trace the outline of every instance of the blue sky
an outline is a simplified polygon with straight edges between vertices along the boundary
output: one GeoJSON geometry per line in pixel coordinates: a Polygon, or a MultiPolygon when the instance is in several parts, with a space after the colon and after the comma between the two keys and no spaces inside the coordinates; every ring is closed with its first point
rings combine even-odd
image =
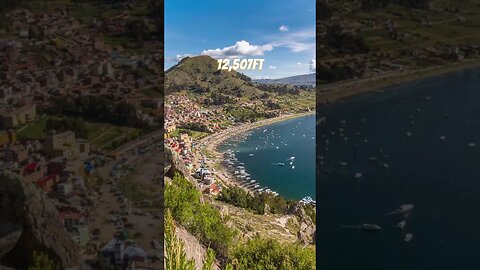
{"type": "Polygon", "coordinates": [[[206,54],[216,58],[265,58],[263,70],[247,71],[240,71],[253,78],[278,78],[296,75],[311,73],[314,66],[315,52],[315,0],[235,0],[208,0],[204,1],[194,0],[165,0],[165,67],[169,68],[185,56],[206,54]]]}

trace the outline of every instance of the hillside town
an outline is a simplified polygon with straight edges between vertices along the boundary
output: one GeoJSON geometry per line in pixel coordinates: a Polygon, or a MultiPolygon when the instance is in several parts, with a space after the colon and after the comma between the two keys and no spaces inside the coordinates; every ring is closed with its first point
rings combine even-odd
{"type": "Polygon", "coordinates": [[[0,26],[0,142],[0,171],[2,175],[12,173],[21,177],[22,181],[33,184],[46,195],[56,208],[58,220],[64,225],[65,231],[78,247],[83,263],[90,265],[114,266],[123,269],[136,269],[159,269],[163,255],[162,237],[160,228],[159,191],[141,200],[129,193],[131,177],[141,177],[137,171],[141,166],[149,166],[140,175],[148,181],[149,188],[160,189],[161,185],[156,157],[162,157],[163,143],[151,144],[164,138],[156,133],[145,135],[147,130],[159,130],[163,125],[163,101],[161,91],[163,64],[162,43],[152,40],[139,46],[130,36],[132,22],[142,22],[149,26],[147,30],[153,33],[155,29],[148,15],[131,15],[145,4],[134,1],[125,1],[113,8],[118,13],[114,16],[89,17],[85,14],[78,14],[81,7],[76,4],[59,5],[43,3],[44,9],[17,8],[5,11],[0,26]],[[70,109],[58,103],[70,99],[77,103],[95,99],[116,108],[111,122],[103,115],[90,115],[86,112],[64,112],[57,109],[70,109]],[[115,120],[130,117],[132,122],[143,123],[136,128],[115,120]],[[130,108],[122,115],[121,107],[130,108]],[[113,42],[120,38],[123,42],[113,42]]]}

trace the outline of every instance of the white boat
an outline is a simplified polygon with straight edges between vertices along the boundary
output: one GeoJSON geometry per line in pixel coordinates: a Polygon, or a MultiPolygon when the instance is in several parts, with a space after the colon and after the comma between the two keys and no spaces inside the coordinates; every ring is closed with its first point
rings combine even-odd
{"type": "Polygon", "coordinates": [[[409,233],[408,232],[405,236],[404,241],[406,242],[410,242],[413,238],[413,234],[409,233]]]}
{"type": "Polygon", "coordinates": [[[250,153],[249,156],[254,156],[254,154],[252,153],[250,153]]]}
{"type": "Polygon", "coordinates": [[[409,211],[413,209],[414,207],[414,205],[412,204],[403,204],[394,211],[391,212],[386,214],[388,217],[388,215],[401,214],[409,211]]]}
{"type": "Polygon", "coordinates": [[[291,169],[295,169],[295,166],[292,166],[291,169]]]}

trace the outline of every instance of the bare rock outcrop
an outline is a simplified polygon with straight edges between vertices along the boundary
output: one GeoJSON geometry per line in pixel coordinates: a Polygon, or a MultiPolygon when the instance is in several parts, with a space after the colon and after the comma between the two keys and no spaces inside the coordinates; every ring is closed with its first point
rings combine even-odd
{"type": "Polygon", "coordinates": [[[166,147],[165,146],[164,152],[165,150],[165,175],[173,179],[174,176],[177,172],[185,176],[191,175],[190,174],[190,172],[183,161],[178,154],[179,153],[173,152],[170,148],[166,147]]]}
{"type": "Polygon", "coordinates": [[[25,269],[32,264],[34,251],[41,251],[46,253],[54,260],[61,264],[62,268],[73,268],[79,265],[80,257],[79,249],[74,242],[69,236],[58,217],[58,213],[53,204],[47,199],[45,194],[32,183],[12,174],[0,174],[0,261],[3,266],[19,269],[25,269]]]}
{"type": "Polygon", "coordinates": [[[300,224],[300,228],[297,234],[297,241],[302,244],[305,245],[311,244],[315,242],[316,230],[316,226],[310,217],[306,214],[305,210],[301,204],[297,204],[290,207],[287,211],[288,215],[289,214],[295,215],[298,219],[300,224]]]}

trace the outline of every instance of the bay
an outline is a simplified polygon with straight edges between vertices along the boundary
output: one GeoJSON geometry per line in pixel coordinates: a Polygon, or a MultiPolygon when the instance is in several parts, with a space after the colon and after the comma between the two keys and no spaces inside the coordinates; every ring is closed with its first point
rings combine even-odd
{"type": "Polygon", "coordinates": [[[466,269],[480,269],[478,257],[480,238],[479,214],[480,206],[480,68],[473,68],[387,88],[383,94],[370,93],[354,97],[323,109],[318,114],[326,117],[326,122],[317,127],[318,141],[318,155],[324,157],[317,180],[317,213],[318,261],[320,269],[390,269],[466,269]],[[365,223],[379,224],[383,230],[373,233],[343,227],[365,223]],[[414,208],[406,215],[385,215],[403,204],[415,204],[414,208]],[[395,227],[401,220],[407,221],[403,230],[395,227]],[[408,232],[414,235],[410,243],[403,240],[408,232]]]}
{"type": "Polygon", "coordinates": [[[220,151],[233,150],[239,162],[244,163],[245,170],[250,174],[252,179],[255,179],[260,186],[269,188],[285,198],[290,199],[299,200],[306,196],[315,197],[315,114],[292,119],[276,123],[250,131],[249,133],[239,137],[232,138],[219,148],[220,151]],[[283,166],[278,164],[280,163],[286,164],[283,166]],[[289,160],[292,156],[295,159],[289,160]]]}

